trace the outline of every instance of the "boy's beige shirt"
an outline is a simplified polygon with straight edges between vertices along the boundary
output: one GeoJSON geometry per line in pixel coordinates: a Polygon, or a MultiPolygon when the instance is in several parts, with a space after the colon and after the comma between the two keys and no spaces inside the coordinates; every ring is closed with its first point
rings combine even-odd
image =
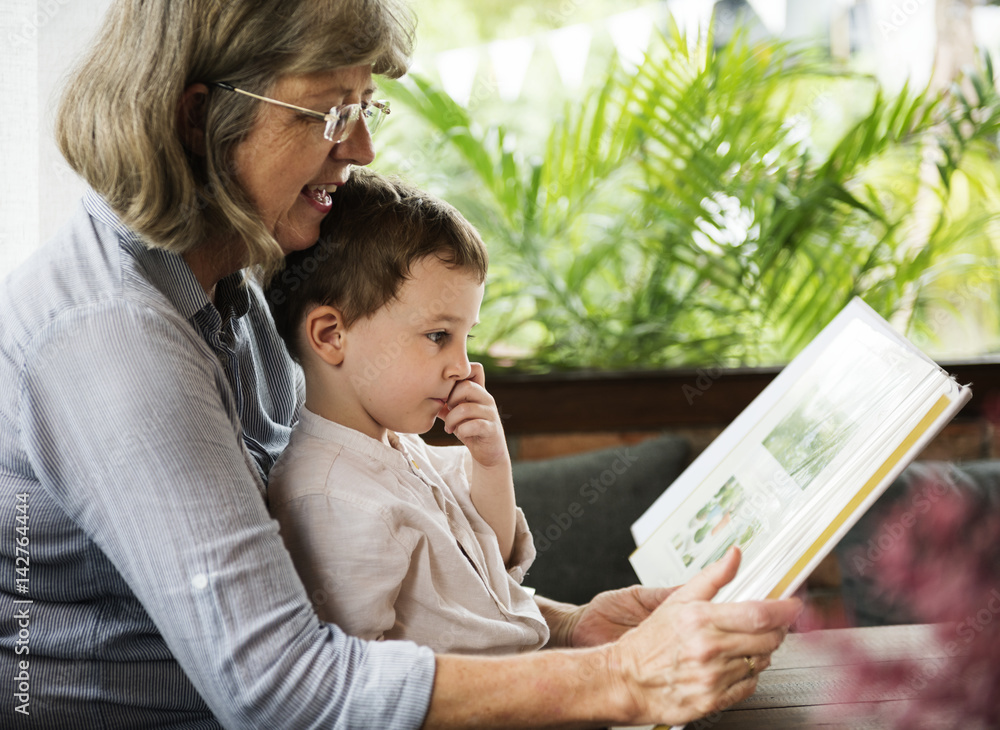
{"type": "Polygon", "coordinates": [[[287,449],[270,474],[269,507],[320,618],[338,625],[348,633],[370,639],[409,639],[444,653],[507,653],[541,648],[550,634],[529,590],[519,585],[536,554],[523,514],[518,509],[516,534],[510,569],[505,569],[495,534],[471,503],[467,476],[472,461],[465,446],[437,447],[426,445],[418,436],[389,434],[393,447],[303,409],[287,449]]]}

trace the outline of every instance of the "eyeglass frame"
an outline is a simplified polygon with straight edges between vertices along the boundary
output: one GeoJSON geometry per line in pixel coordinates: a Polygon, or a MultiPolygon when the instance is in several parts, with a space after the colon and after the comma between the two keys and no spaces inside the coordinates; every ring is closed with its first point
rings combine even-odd
{"type": "Polygon", "coordinates": [[[226,82],[212,82],[212,85],[292,110],[315,120],[325,122],[326,126],[322,136],[328,141],[338,144],[352,133],[356,122],[363,117],[365,125],[371,136],[379,129],[384,119],[390,113],[389,100],[371,100],[364,103],[345,104],[339,107],[332,107],[328,113],[324,113],[253,93],[236,87],[226,82]],[[344,128],[338,137],[333,137],[337,123],[344,122],[344,128]],[[342,115],[344,110],[350,110],[345,120],[342,115]],[[368,119],[376,120],[369,125],[368,119]]]}

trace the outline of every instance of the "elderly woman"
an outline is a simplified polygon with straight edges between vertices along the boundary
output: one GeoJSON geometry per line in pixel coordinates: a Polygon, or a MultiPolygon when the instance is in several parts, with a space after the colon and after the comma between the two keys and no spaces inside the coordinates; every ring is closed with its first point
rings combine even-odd
{"type": "Polygon", "coordinates": [[[112,7],[95,46],[68,86],[59,114],[58,137],[64,155],[92,188],[62,231],[0,287],[0,548],[5,621],[0,629],[0,669],[20,727],[353,728],[586,726],[612,722],[685,722],[753,692],[755,666],[762,669],[800,607],[793,601],[721,605],[706,602],[737,570],[735,552],[677,591],[625,590],[602,595],[583,608],[538,599],[557,642],[570,647],[505,658],[439,656],[407,642],[366,643],[318,620],[265,506],[267,472],[286,443],[302,389],[247,271],[274,272],[285,254],[312,245],[338,185],[375,157],[370,134],[385,111],[373,98],[372,73],[397,77],[405,71],[411,40],[410,16],[392,0],[260,0],[254,3],[195,0],[121,0],[112,7]]]}

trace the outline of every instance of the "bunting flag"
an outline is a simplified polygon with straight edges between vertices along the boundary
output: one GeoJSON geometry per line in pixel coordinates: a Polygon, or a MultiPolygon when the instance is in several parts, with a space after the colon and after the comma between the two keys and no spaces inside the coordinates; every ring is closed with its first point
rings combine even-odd
{"type": "MultiPolygon", "coordinates": [[[[485,47],[495,74],[498,95],[505,101],[514,101],[520,96],[536,45],[543,35],[563,83],[571,91],[582,84],[588,56],[596,26],[606,27],[624,68],[635,68],[643,61],[655,23],[655,18],[665,6],[681,30],[694,40],[705,36],[710,26],[715,0],[664,0],[618,14],[597,23],[571,25],[541,34],[491,42],[485,47]]],[[[444,89],[456,102],[464,106],[469,104],[483,46],[452,49],[437,54],[434,61],[444,89]]],[[[768,28],[784,26],[787,0],[750,0],[751,4],[768,28]]]]}
{"type": "Polygon", "coordinates": [[[989,6],[973,6],[972,11],[972,26],[978,48],[995,49],[1000,46],[1000,7],[991,5],[989,6]]]}
{"type": "Polygon", "coordinates": [[[471,96],[472,88],[479,62],[480,51],[479,47],[465,47],[442,52],[437,55],[436,64],[443,88],[460,106],[467,106],[471,96]]]}
{"type": "Polygon", "coordinates": [[[748,0],[749,4],[760,19],[764,26],[773,34],[779,35],[785,30],[787,19],[787,0],[748,0]]]}
{"type": "Polygon", "coordinates": [[[535,41],[530,36],[510,39],[494,41],[488,45],[488,50],[498,85],[498,92],[502,100],[509,102],[514,101],[519,97],[534,50],[535,41]]]}
{"type": "Polygon", "coordinates": [[[582,83],[592,37],[592,30],[587,24],[577,24],[552,31],[547,34],[548,44],[564,87],[570,90],[578,89],[582,83]]]}
{"type": "Polygon", "coordinates": [[[890,90],[897,90],[908,84],[915,88],[921,88],[931,80],[933,66],[936,31],[934,5],[929,3],[903,2],[896,0],[870,0],[869,13],[875,30],[876,48],[875,60],[877,77],[890,90]]]}
{"type": "Polygon", "coordinates": [[[667,4],[668,10],[681,33],[688,38],[689,45],[693,44],[706,36],[710,27],[715,4],[715,0],[668,0],[667,4]]]}
{"type": "Polygon", "coordinates": [[[642,7],[612,16],[607,21],[609,31],[614,45],[625,68],[635,68],[643,61],[650,37],[653,25],[653,19],[650,7],[642,7]]]}

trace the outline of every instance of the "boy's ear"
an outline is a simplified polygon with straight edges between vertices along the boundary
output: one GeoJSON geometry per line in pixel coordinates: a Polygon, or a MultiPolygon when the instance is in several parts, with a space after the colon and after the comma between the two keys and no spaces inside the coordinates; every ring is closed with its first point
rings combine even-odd
{"type": "Polygon", "coordinates": [[[304,332],[307,347],[329,365],[340,365],[344,358],[344,338],[346,331],[342,315],[339,310],[331,306],[324,305],[313,308],[305,317],[304,332]]]}

